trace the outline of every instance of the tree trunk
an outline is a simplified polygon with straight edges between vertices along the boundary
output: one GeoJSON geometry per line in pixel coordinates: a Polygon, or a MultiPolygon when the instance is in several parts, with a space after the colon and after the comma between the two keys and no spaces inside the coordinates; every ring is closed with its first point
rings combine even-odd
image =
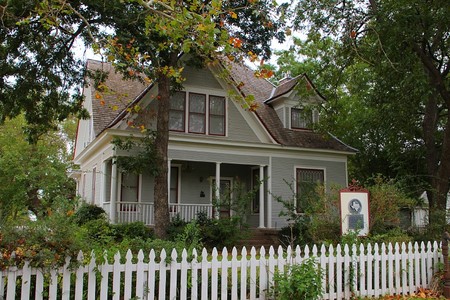
{"type": "Polygon", "coordinates": [[[424,120],[424,138],[426,146],[427,170],[431,179],[431,191],[427,192],[429,203],[429,221],[431,225],[442,226],[446,225],[446,212],[447,194],[449,189],[450,167],[450,114],[449,110],[450,106],[450,93],[445,84],[445,75],[441,74],[434,64],[432,59],[425,49],[417,44],[413,44],[413,49],[420,59],[429,81],[430,87],[434,89],[436,98],[431,102],[427,103],[424,120]],[[437,148],[435,141],[435,137],[438,131],[437,108],[439,95],[447,109],[446,119],[444,125],[442,145],[440,152],[437,148]],[[433,109],[428,106],[431,104],[437,107],[433,109]],[[431,123],[435,117],[434,124],[431,123]]]}
{"type": "Polygon", "coordinates": [[[158,80],[158,95],[157,99],[158,103],[157,128],[157,132],[155,140],[156,146],[156,154],[158,158],[158,171],[155,178],[154,191],[154,202],[155,224],[155,234],[157,238],[164,239],[167,235],[167,229],[170,223],[168,203],[168,149],[169,129],[168,131],[170,100],[170,79],[167,74],[159,73],[158,80]]]}

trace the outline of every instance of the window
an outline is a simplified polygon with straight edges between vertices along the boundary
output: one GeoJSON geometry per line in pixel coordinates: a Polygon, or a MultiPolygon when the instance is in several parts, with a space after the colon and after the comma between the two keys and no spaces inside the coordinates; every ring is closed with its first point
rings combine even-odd
{"type": "Polygon", "coordinates": [[[302,213],[313,203],[316,201],[319,196],[318,193],[318,188],[324,184],[324,170],[319,169],[315,169],[297,168],[296,171],[296,192],[297,196],[296,203],[297,212],[302,213]]]}
{"type": "Polygon", "coordinates": [[[124,211],[135,211],[137,207],[135,203],[139,202],[139,175],[131,173],[122,173],[121,188],[121,203],[121,210],[124,211]]]}
{"type": "Polygon", "coordinates": [[[171,98],[169,122],[169,129],[172,131],[187,132],[192,133],[214,135],[220,135],[224,136],[226,131],[226,102],[225,97],[210,95],[195,93],[177,92],[171,98]]]}
{"type": "Polygon", "coordinates": [[[309,110],[297,108],[291,108],[291,128],[296,129],[310,129],[313,122],[313,115],[311,111],[309,110]]]}
{"type": "Polygon", "coordinates": [[[210,96],[209,103],[209,133],[215,135],[225,135],[225,98],[216,96],[210,96]]]}
{"type": "Polygon", "coordinates": [[[185,111],[186,99],[185,101],[186,93],[184,92],[176,92],[172,97],[170,101],[169,125],[169,130],[176,131],[180,131],[185,132],[185,111]]]}
{"type": "Polygon", "coordinates": [[[190,93],[189,96],[189,133],[205,133],[206,129],[206,95],[202,94],[190,93]]]}

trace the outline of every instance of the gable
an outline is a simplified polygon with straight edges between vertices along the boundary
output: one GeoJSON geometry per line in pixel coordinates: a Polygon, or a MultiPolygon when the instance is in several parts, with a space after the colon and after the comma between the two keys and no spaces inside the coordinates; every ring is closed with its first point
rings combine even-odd
{"type": "MultiPolygon", "coordinates": [[[[184,94],[185,99],[184,116],[184,127],[170,132],[171,136],[181,136],[191,138],[197,138],[218,139],[237,142],[272,143],[270,137],[254,114],[241,107],[240,103],[233,100],[228,96],[230,86],[225,84],[213,74],[211,70],[207,68],[203,69],[197,69],[189,66],[184,68],[182,75],[185,80],[183,83],[183,88],[180,92],[184,94]],[[191,95],[201,96],[206,99],[207,106],[211,97],[219,97],[225,99],[226,114],[225,117],[225,132],[223,135],[217,134],[210,134],[207,128],[204,133],[194,132],[190,132],[189,127],[189,103],[191,95]]],[[[150,89],[146,93],[139,102],[140,110],[139,114],[131,113],[127,113],[113,128],[132,130],[138,130],[141,125],[146,128],[156,129],[157,105],[157,84],[150,89]]],[[[209,118],[209,108],[205,113],[205,118],[209,118]]]]}

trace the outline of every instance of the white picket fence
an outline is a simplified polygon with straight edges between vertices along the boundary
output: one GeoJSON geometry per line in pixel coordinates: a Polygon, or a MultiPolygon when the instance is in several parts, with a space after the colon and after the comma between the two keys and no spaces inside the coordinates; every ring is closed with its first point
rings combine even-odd
{"type": "MultiPolygon", "coordinates": [[[[362,296],[378,296],[388,294],[409,294],[415,292],[418,287],[429,287],[441,259],[438,242],[433,243],[409,244],[354,246],[320,247],[287,249],[279,248],[275,251],[272,247],[267,251],[262,247],[258,253],[253,247],[249,254],[244,247],[239,253],[234,247],[230,254],[225,247],[220,253],[215,249],[209,254],[204,248],[200,255],[195,250],[190,257],[185,249],[180,256],[174,249],[168,258],[164,250],[157,256],[153,249],[147,256],[141,251],[134,257],[129,250],[125,258],[121,258],[119,253],[115,254],[113,263],[96,264],[95,258],[91,258],[89,264],[72,269],[69,268],[69,258],[65,267],[48,271],[32,268],[27,264],[22,268],[11,267],[0,272],[0,299],[78,299],[127,299],[267,299],[267,290],[273,285],[273,276],[277,270],[284,271],[286,266],[302,263],[305,259],[313,257],[322,271],[323,299],[349,299],[351,295],[362,296]]],[[[85,261],[81,252],[77,260],[85,261]]]]}

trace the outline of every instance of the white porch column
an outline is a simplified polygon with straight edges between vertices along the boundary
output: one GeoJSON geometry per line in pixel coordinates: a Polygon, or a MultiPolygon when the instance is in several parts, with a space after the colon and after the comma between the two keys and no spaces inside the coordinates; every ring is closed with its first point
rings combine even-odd
{"type": "Polygon", "coordinates": [[[264,228],[264,211],[265,213],[264,200],[265,193],[264,184],[264,165],[260,165],[259,170],[259,179],[260,183],[259,190],[259,228],[264,228]]]}
{"type": "Polygon", "coordinates": [[[110,210],[110,217],[111,223],[116,223],[117,205],[117,199],[118,191],[117,193],[118,185],[118,176],[117,164],[113,162],[112,161],[111,181],[111,189],[110,210]]]}
{"type": "Polygon", "coordinates": [[[167,181],[168,189],[168,202],[170,205],[170,198],[171,194],[170,196],[171,179],[171,159],[168,159],[167,163],[168,163],[167,181]]]}
{"type": "Polygon", "coordinates": [[[269,157],[269,164],[267,170],[267,218],[267,228],[273,228],[272,221],[272,192],[271,194],[272,188],[272,157],[269,157]]]}
{"type": "MultiPolygon", "coordinates": [[[[215,182],[215,194],[216,204],[220,204],[220,168],[221,162],[216,162],[215,182]]],[[[218,208],[217,211],[216,210],[215,215],[216,219],[218,219],[220,215],[219,210],[218,208]]]]}
{"type": "Polygon", "coordinates": [[[101,204],[102,208],[106,201],[107,189],[107,166],[108,162],[106,160],[102,162],[101,169],[101,181],[100,200],[100,206],[101,204]]]}

